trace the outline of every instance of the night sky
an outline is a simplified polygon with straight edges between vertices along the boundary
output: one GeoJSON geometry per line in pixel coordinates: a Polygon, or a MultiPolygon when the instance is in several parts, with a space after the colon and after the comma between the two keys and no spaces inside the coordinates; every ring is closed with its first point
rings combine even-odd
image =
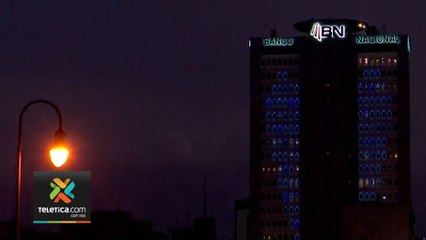
{"type": "MultiPolygon", "coordinates": [[[[217,217],[218,240],[231,240],[233,235],[233,216],[234,200],[248,195],[249,143],[249,38],[268,36],[271,28],[276,28],[279,36],[301,35],[291,28],[294,23],[312,18],[347,18],[363,20],[383,31],[385,24],[388,32],[409,33],[412,41],[411,68],[411,103],[412,195],[417,221],[417,234],[426,236],[426,187],[425,183],[426,128],[425,124],[426,84],[420,72],[425,69],[426,49],[422,46],[426,41],[424,14],[426,2],[422,0],[395,1],[391,0],[311,1],[275,1],[220,0],[212,1],[160,1],[150,0],[132,1],[106,0],[46,1],[18,0],[14,1],[1,1],[0,18],[0,220],[11,220],[14,215],[17,130],[19,112],[26,103],[37,98],[49,99],[58,105],[64,117],[64,126],[72,155],[64,170],[88,170],[92,172],[92,205],[94,210],[111,209],[130,211],[138,218],[152,222],[157,230],[164,231],[171,226],[190,226],[193,217],[201,216],[203,176],[207,179],[208,213],[217,217]]],[[[23,198],[22,206],[25,227],[32,222],[32,172],[36,170],[53,170],[47,152],[58,124],[56,115],[48,106],[36,105],[27,111],[24,121],[23,198]]]]}

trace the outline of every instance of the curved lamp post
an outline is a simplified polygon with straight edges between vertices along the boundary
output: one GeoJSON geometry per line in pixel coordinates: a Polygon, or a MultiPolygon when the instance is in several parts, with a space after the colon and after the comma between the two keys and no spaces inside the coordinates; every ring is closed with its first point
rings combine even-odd
{"type": "Polygon", "coordinates": [[[20,113],[19,118],[18,137],[17,160],[17,184],[16,195],[17,195],[16,202],[16,232],[17,240],[20,240],[20,214],[21,192],[22,164],[22,124],[23,116],[26,110],[31,106],[38,103],[46,104],[52,107],[56,112],[58,116],[59,120],[59,125],[58,129],[55,133],[55,139],[53,147],[50,151],[50,155],[52,163],[56,167],[61,167],[66,161],[69,153],[65,145],[65,133],[62,129],[62,116],[57,106],[51,102],[47,100],[42,99],[38,99],[30,102],[25,105],[20,113]]]}

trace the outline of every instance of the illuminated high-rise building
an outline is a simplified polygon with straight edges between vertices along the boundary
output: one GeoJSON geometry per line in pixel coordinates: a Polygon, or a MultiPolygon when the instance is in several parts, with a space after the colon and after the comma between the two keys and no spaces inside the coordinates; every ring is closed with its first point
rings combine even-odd
{"type": "Polygon", "coordinates": [[[364,239],[409,239],[412,235],[412,212],[410,192],[409,69],[408,57],[410,50],[409,35],[381,33],[364,22],[345,19],[307,20],[294,25],[295,29],[305,34],[297,37],[279,37],[274,29],[268,38],[250,38],[250,99],[251,103],[250,122],[250,213],[249,238],[253,240],[364,239]]]}

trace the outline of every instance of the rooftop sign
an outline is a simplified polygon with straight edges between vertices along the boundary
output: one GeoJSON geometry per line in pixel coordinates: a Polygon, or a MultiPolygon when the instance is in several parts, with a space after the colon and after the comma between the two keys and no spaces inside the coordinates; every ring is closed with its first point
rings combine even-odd
{"type": "Polygon", "coordinates": [[[310,32],[310,36],[311,36],[320,42],[321,42],[325,39],[332,38],[337,38],[341,39],[345,38],[346,34],[346,26],[342,24],[343,25],[322,25],[318,22],[317,22],[313,24],[310,32]]]}
{"type": "Polygon", "coordinates": [[[355,36],[355,43],[358,44],[400,44],[401,40],[399,35],[383,35],[379,34],[381,35],[361,35],[355,36]]]}
{"type": "Polygon", "coordinates": [[[264,38],[263,41],[263,46],[270,47],[274,47],[279,46],[283,47],[284,46],[292,46],[294,43],[294,38],[264,38]]]}

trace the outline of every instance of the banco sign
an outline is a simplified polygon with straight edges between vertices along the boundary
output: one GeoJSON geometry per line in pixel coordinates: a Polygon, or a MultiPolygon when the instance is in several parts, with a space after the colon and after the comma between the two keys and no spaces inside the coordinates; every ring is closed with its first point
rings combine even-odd
{"type": "Polygon", "coordinates": [[[320,42],[321,42],[325,39],[332,38],[337,38],[341,39],[345,38],[346,32],[346,26],[344,25],[322,25],[318,22],[317,22],[313,24],[310,32],[310,36],[311,36],[320,42]]]}

